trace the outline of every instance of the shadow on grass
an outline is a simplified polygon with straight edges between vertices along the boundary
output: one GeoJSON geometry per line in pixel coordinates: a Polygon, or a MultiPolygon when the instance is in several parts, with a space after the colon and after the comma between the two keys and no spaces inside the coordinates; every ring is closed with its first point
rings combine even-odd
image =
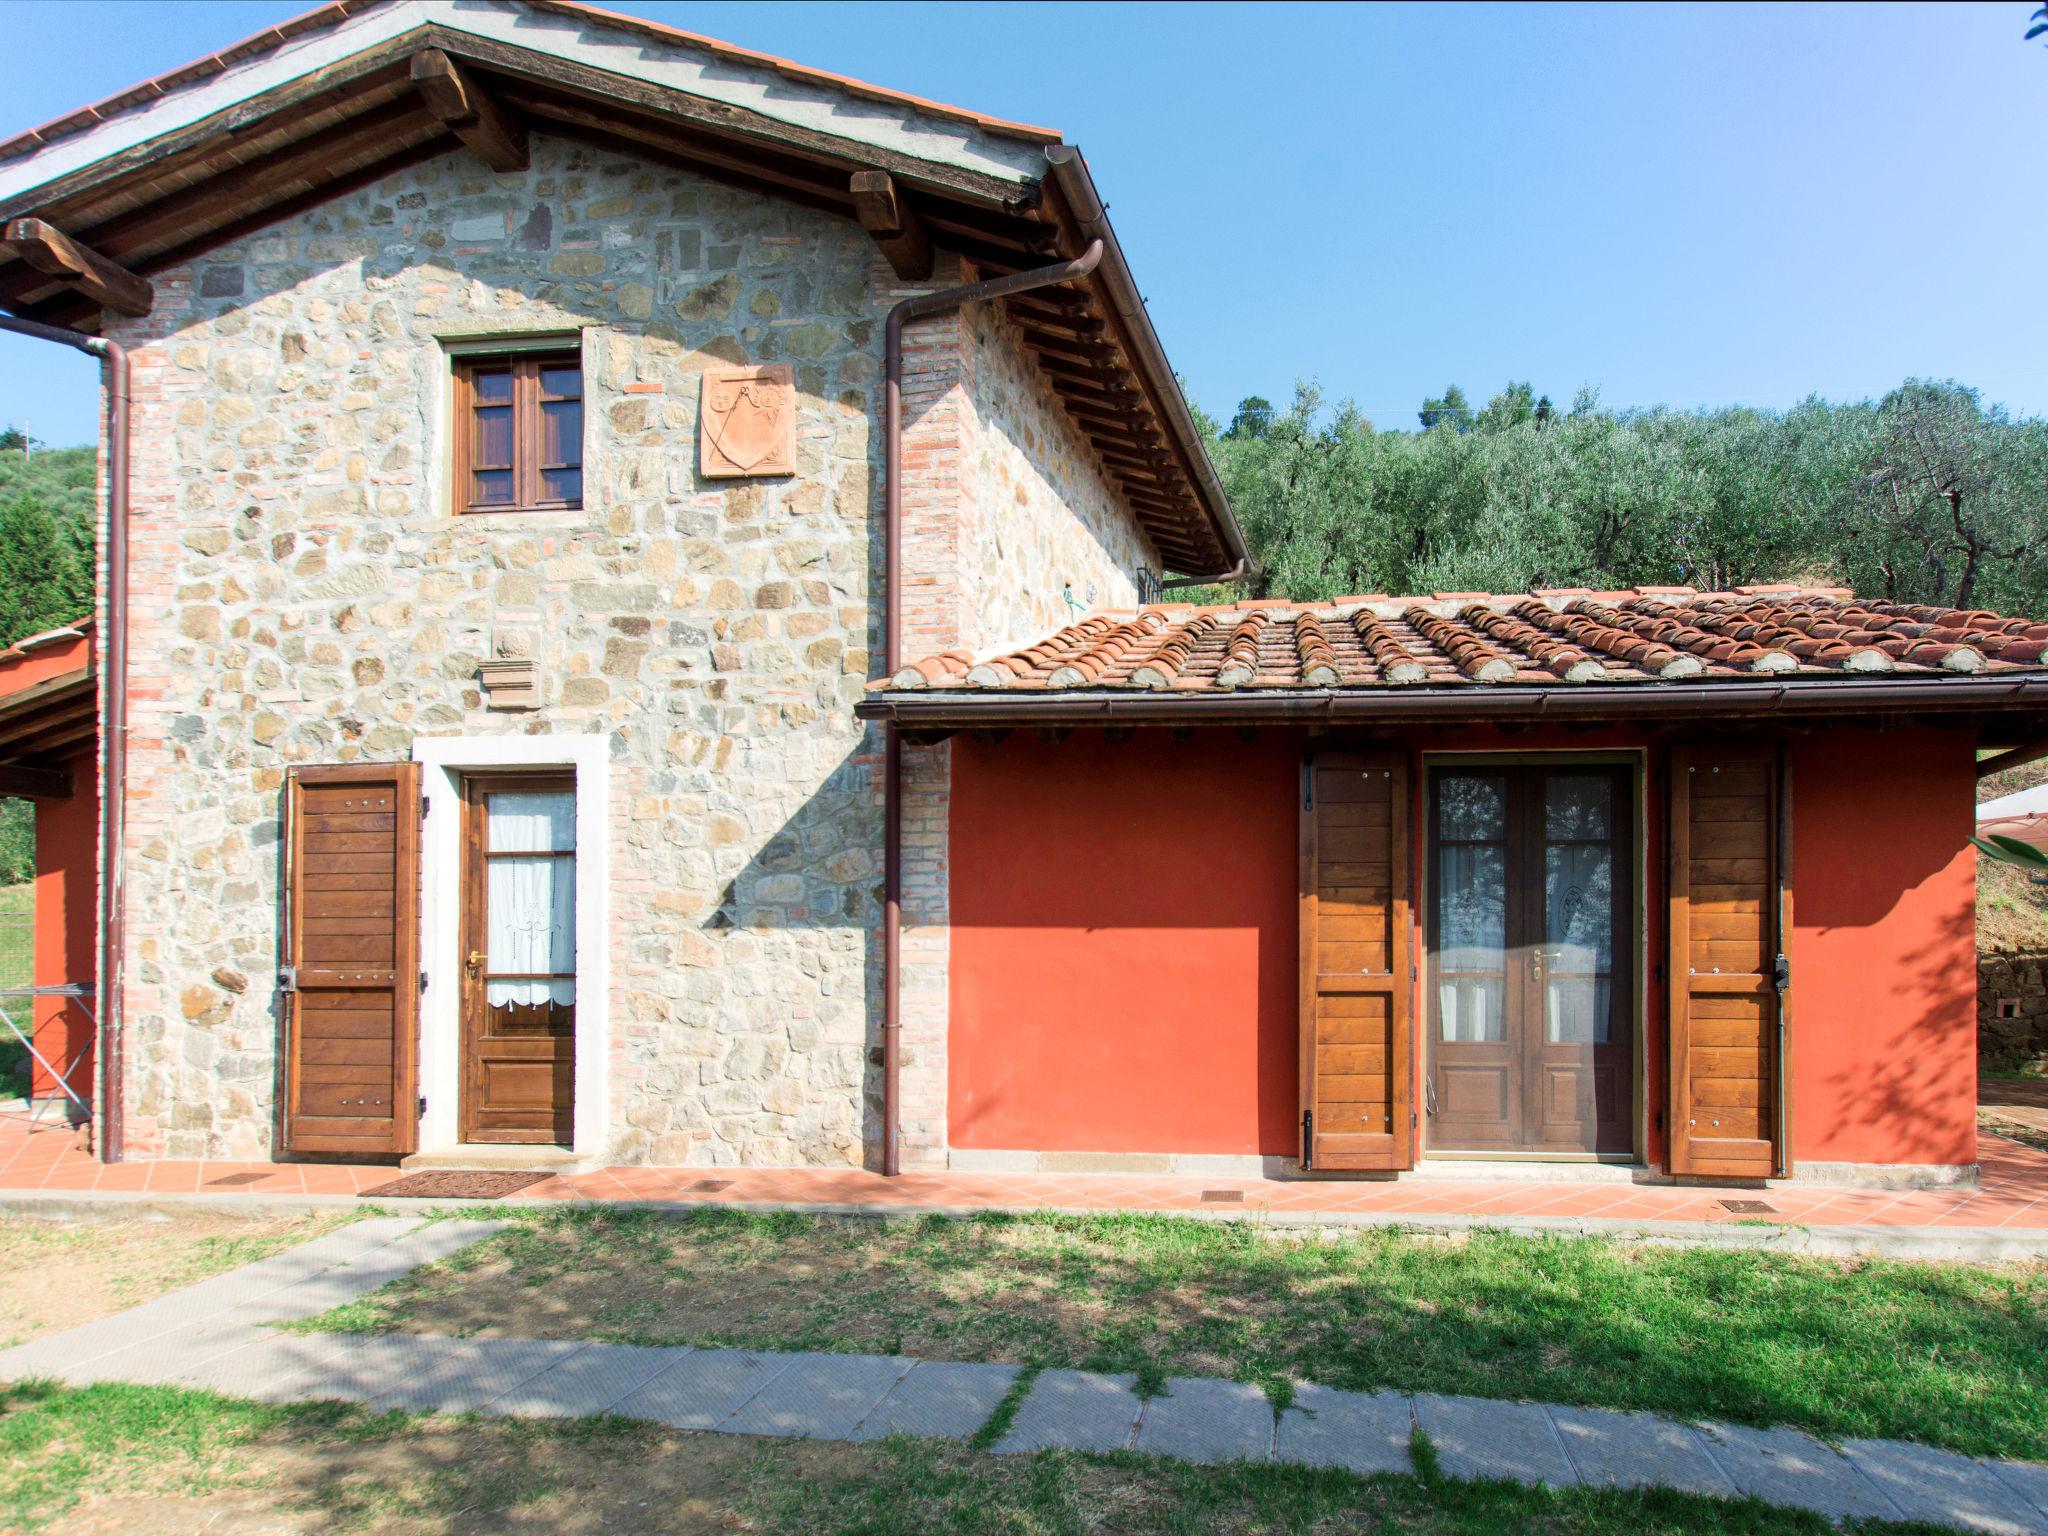
{"type": "Polygon", "coordinates": [[[1517,1397],[1809,1428],[1826,1434],[1912,1437],[1973,1454],[2048,1455],[2048,1296],[2042,1265],[1994,1267],[1815,1260],[1767,1253],[1675,1249],[1485,1234],[1457,1243],[1379,1231],[1318,1240],[1157,1216],[867,1219],[702,1210],[684,1216],[584,1209],[540,1216],[316,1325],[786,1350],[829,1350],[1133,1372],[1143,1381],[1209,1374],[1257,1383],[1284,1397],[1290,1382],[1517,1397]]]}
{"type": "MultiPolygon", "coordinates": [[[[1502,1536],[1537,1531],[1603,1536],[1812,1536],[1833,1528],[1814,1516],[1661,1491],[1548,1490],[1270,1466],[1198,1467],[1129,1455],[993,1457],[960,1445],[899,1439],[859,1446],[684,1433],[611,1417],[554,1424],[478,1418],[412,1418],[335,1405],[273,1408],[166,1389],[101,1386],[77,1391],[31,1386],[0,1395],[0,1519],[9,1530],[37,1530],[75,1508],[98,1529],[448,1533],[510,1531],[686,1536],[745,1530],[772,1536],[981,1536],[1185,1533],[1454,1536],[1502,1536]]],[[[1919,1527],[1866,1525],[1849,1529],[1905,1533],[1919,1527]]]]}

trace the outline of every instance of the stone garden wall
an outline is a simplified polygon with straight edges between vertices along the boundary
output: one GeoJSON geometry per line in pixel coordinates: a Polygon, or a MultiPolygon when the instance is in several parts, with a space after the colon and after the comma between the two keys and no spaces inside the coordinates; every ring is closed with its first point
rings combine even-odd
{"type": "MultiPolygon", "coordinates": [[[[407,758],[417,734],[604,733],[613,763],[609,1155],[624,1162],[843,1165],[871,1159],[876,1145],[880,838],[878,742],[850,713],[876,663],[882,316],[903,292],[857,224],[611,154],[537,136],[529,173],[495,176],[465,154],[443,156],[158,275],[153,313],[110,329],[136,352],[128,918],[129,1134],[133,1155],[261,1157],[274,1152],[281,787],[289,765],[407,758]],[[453,517],[448,482],[449,347],[516,332],[580,338],[586,368],[585,508],[572,513],[453,517]],[[795,366],[797,474],[774,480],[705,481],[696,474],[698,379],[703,368],[764,361],[795,366]],[[505,655],[538,660],[542,707],[520,715],[486,709],[478,664],[505,655]]],[[[924,873],[922,964],[944,968],[943,845],[924,873]]],[[[1078,559],[1018,581],[1110,585],[1137,536],[1128,533],[1092,572],[1078,559]]],[[[918,465],[929,491],[957,478],[957,456],[918,465]]],[[[1015,517],[1062,514],[1037,493],[1015,501],[1015,517]]],[[[1031,420],[1016,404],[987,417],[1031,420]]]]}
{"type": "Polygon", "coordinates": [[[2048,951],[1987,952],[1979,956],[1978,978],[1979,1055],[1984,1058],[2003,1060],[2048,1054],[2048,951]]]}

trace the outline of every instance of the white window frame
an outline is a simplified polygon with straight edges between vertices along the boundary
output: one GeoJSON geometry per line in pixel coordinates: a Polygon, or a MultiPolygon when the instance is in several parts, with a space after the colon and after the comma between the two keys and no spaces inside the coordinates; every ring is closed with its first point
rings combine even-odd
{"type": "Polygon", "coordinates": [[[421,765],[426,814],[422,837],[421,961],[427,980],[420,1007],[419,1082],[426,1104],[419,1121],[418,1145],[422,1152],[445,1152],[458,1147],[461,1080],[461,993],[462,774],[470,772],[528,769],[574,772],[576,804],[576,937],[577,1000],[574,1035],[573,1150],[580,1158],[602,1155],[609,1138],[609,1041],[608,846],[610,779],[606,736],[494,736],[416,737],[412,756],[421,765]]]}

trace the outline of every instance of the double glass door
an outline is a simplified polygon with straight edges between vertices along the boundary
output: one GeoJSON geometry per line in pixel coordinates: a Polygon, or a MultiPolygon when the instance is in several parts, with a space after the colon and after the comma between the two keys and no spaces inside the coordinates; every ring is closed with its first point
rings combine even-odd
{"type": "Polygon", "coordinates": [[[1627,766],[1584,765],[1441,768],[1431,775],[1428,832],[1429,883],[1427,1004],[1432,1026],[1428,1080],[1429,1146],[1434,1150],[1627,1154],[1634,1150],[1635,1044],[1631,1010],[1634,912],[1632,782],[1627,766]]]}

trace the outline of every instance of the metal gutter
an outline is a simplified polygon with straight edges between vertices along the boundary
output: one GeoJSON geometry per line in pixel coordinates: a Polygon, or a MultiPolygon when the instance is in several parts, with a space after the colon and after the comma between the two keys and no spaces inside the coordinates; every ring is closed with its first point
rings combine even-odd
{"type": "Polygon", "coordinates": [[[1773,683],[1647,684],[1602,688],[1477,686],[1457,689],[1392,688],[1370,691],[1211,692],[1194,695],[1148,692],[893,690],[872,695],[854,708],[857,716],[914,729],[1101,723],[1208,724],[1275,722],[1378,724],[1415,719],[1511,720],[1785,716],[1914,710],[2048,709],[2048,672],[2023,676],[1840,682],[1827,679],[1773,683]]]}
{"type": "Polygon", "coordinates": [[[1198,491],[1235,564],[1228,571],[1189,574],[1162,584],[1171,587],[1242,579],[1254,566],[1254,559],[1139,292],[1079,148],[1059,143],[1044,150],[1050,174],[1084,238],[1099,242],[1106,252],[1096,281],[1125,326],[1137,362],[1164,412],[1166,423],[1190,469],[1198,491]]]}
{"type": "Polygon", "coordinates": [[[103,1162],[120,1162],[124,1154],[123,1074],[124,1058],[122,965],[125,947],[122,843],[125,833],[125,773],[127,738],[128,547],[130,415],[129,358],[123,346],[107,339],[0,313],[0,330],[66,345],[101,360],[105,368],[108,416],[108,468],[106,548],[107,608],[105,643],[106,688],[100,742],[99,960],[97,981],[98,1055],[101,1091],[97,1142],[103,1162]]]}
{"type": "MultiPolygon", "coordinates": [[[[902,585],[903,331],[910,321],[980,302],[1087,278],[1104,258],[1105,244],[1098,238],[1076,259],[983,281],[905,298],[890,309],[885,324],[885,676],[892,676],[901,662],[903,643],[902,585]]],[[[900,976],[902,870],[900,733],[889,723],[884,733],[885,887],[882,1150],[884,1175],[899,1174],[900,976]]]]}

